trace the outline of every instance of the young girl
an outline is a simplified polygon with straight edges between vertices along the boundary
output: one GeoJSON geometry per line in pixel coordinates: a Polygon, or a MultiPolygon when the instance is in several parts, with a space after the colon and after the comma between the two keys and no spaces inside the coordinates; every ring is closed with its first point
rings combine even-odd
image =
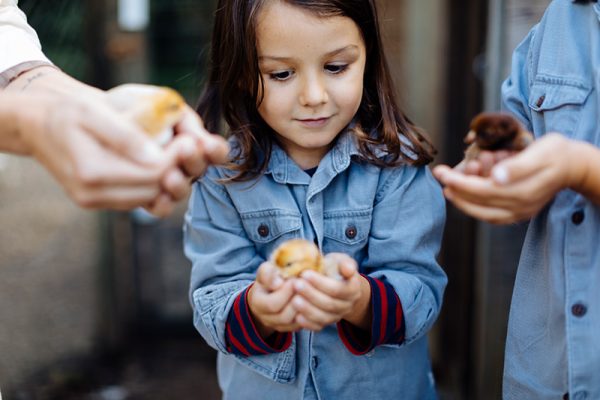
{"type": "Polygon", "coordinates": [[[431,146],[398,109],[379,34],[374,0],[261,0],[255,1],[221,0],[218,5],[212,44],[211,69],[207,88],[198,108],[209,130],[218,131],[221,119],[229,125],[234,159],[229,167],[211,168],[194,187],[185,226],[185,252],[192,262],[191,293],[195,326],[209,344],[218,350],[218,381],[226,399],[430,399],[436,397],[428,354],[426,335],[439,313],[446,277],[436,261],[444,223],[445,211],[442,191],[425,166],[431,159],[431,146]],[[283,280],[268,261],[271,251],[292,237],[314,241],[325,255],[337,261],[342,278],[337,280],[308,270],[299,278],[283,280]]]}

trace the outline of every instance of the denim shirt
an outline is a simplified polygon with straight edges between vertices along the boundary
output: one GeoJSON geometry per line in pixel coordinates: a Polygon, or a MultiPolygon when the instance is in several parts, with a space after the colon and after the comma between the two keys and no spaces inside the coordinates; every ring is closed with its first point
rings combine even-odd
{"type": "Polygon", "coordinates": [[[190,296],[194,312],[194,324],[207,343],[218,351],[218,378],[225,399],[299,399],[309,392],[321,399],[436,399],[428,352],[426,335],[439,313],[447,278],[435,259],[439,250],[445,217],[445,204],[440,187],[426,167],[405,166],[393,168],[382,168],[360,161],[354,137],[347,132],[341,134],[335,145],[322,160],[312,178],[296,165],[281,148],[275,146],[266,172],[251,182],[220,183],[219,179],[229,175],[223,167],[210,167],[205,176],[194,186],[184,226],[186,256],[192,261],[190,296]],[[315,241],[323,252],[345,252],[358,262],[360,272],[385,281],[393,286],[401,301],[405,318],[405,341],[399,345],[382,345],[362,356],[353,355],[343,346],[334,324],[317,333],[304,330],[294,334],[291,346],[281,353],[245,357],[228,353],[225,338],[225,324],[234,300],[254,279],[257,268],[280,243],[298,236],[315,241]],[[355,229],[352,235],[345,234],[349,226],[355,229]]]}
{"type": "MultiPolygon", "coordinates": [[[[569,400],[600,399],[600,208],[581,195],[570,190],[563,190],[530,222],[519,264],[511,307],[506,347],[503,394],[505,399],[561,399],[567,392],[569,400]]],[[[507,109],[519,117],[537,137],[554,130],[572,139],[600,145],[599,101],[600,67],[600,6],[596,3],[576,4],[569,0],[556,0],[551,3],[542,19],[515,51],[511,75],[503,85],[503,100],[507,109]]]]}

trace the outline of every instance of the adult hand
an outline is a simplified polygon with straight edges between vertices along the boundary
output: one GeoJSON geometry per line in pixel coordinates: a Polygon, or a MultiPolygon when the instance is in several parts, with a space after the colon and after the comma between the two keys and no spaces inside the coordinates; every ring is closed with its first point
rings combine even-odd
{"type": "Polygon", "coordinates": [[[248,306],[254,322],[259,332],[263,338],[267,338],[276,331],[279,332],[291,332],[299,330],[300,326],[294,321],[297,313],[290,301],[294,294],[294,287],[293,283],[294,279],[282,280],[276,267],[271,262],[263,262],[257,271],[257,276],[255,281],[248,292],[248,306]]]}
{"type": "Polygon", "coordinates": [[[219,164],[226,161],[229,150],[227,143],[222,137],[209,133],[205,130],[201,120],[195,111],[186,105],[183,117],[174,127],[175,137],[165,148],[169,160],[174,160],[173,164],[165,173],[161,182],[163,192],[146,208],[153,214],[159,216],[168,215],[172,210],[176,202],[186,197],[190,189],[190,179],[202,175],[209,164],[219,164]]]}
{"type": "Polygon", "coordinates": [[[443,165],[434,168],[433,172],[437,179],[445,186],[444,191],[446,198],[465,213],[479,219],[493,223],[501,224],[512,223],[530,218],[540,211],[555,195],[559,191],[565,188],[576,186],[584,173],[579,165],[576,143],[559,134],[551,133],[534,142],[520,153],[507,158],[493,166],[488,176],[470,175],[459,169],[455,170],[443,165]]]}
{"type": "Polygon", "coordinates": [[[10,137],[2,143],[4,149],[15,153],[34,156],[61,184],[69,196],[79,205],[86,208],[108,208],[125,210],[140,206],[146,206],[157,215],[163,216],[171,212],[175,201],[185,197],[189,189],[189,180],[185,177],[201,175],[208,163],[223,161],[228,150],[224,140],[210,135],[204,130],[195,113],[187,107],[183,119],[176,125],[177,137],[167,148],[163,149],[147,137],[140,127],[125,118],[110,105],[104,92],[84,84],[51,67],[39,67],[22,75],[8,86],[2,96],[10,96],[17,109],[16,127],[10,137]]]}

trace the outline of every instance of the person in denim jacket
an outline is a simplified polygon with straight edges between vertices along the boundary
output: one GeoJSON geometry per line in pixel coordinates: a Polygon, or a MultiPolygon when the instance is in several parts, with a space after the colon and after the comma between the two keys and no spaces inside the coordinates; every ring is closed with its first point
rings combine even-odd
{"type": "Polygon", "coordinates": [[[436,399],[426,336],[439,313],[447,277],[436,261],[445,219],[445,206],[441,188],[426,166],[434,150],[418,129],[399,111],[381,43],[374,0],[358,0],[310,2],[300,1],[264,2],[220,0],[214,27],[209,82],[198,109],[209,130],[218,131],[221,119],[227,122],[231,134],[232,162],[229,166],[211,168],[194,186],[185,220],[185,253],[193,263],[190,294],[194,313],[194,324],[207,343],[218,350],[218,378],[225,399],[436,399]],[[306,270],[299,278],[282,279],[268,259],[275,247],[294,237],[315,242],[323,253],[338,261],[340,280],[306,270]]]}
{"type": "Polygon", "coordinates": [[[488,155],[488,161],[467,168],[467,176],[445,166],[436,167],[434,172],[446,186],[445,193],[457,206],[469,214],[490,222],[505,223],[531,218],[520,260],[512,299],[506,347],[503,391],[505,399],[600,399],[600,173],[600,91],[600,4],[588,1],[555,0],[549,6],[543,18],[514,52],[512,71],[502,88],[504,106],[534,133],[537,140],[524,151],[495,164],[493,155],[488,155]]]}

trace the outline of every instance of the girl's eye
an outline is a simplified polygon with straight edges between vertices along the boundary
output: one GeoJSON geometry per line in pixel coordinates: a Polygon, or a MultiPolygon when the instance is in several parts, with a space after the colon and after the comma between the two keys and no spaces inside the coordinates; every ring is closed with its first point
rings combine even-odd
{"type": "Polygon", "coordinates": [[[269,78],[275,80],[280,81],[284,81],[288,79],[292,76],[293,72],[289,70],[285,70],[287,71],[281,71],[269,73],[269,78]]]}
{"type": "Polygon", "coordinates": [[[348,65],[349,64],[327,64],[324,69],[333,74],[339,74],[343,72],[347,69],[348,65]]]}

